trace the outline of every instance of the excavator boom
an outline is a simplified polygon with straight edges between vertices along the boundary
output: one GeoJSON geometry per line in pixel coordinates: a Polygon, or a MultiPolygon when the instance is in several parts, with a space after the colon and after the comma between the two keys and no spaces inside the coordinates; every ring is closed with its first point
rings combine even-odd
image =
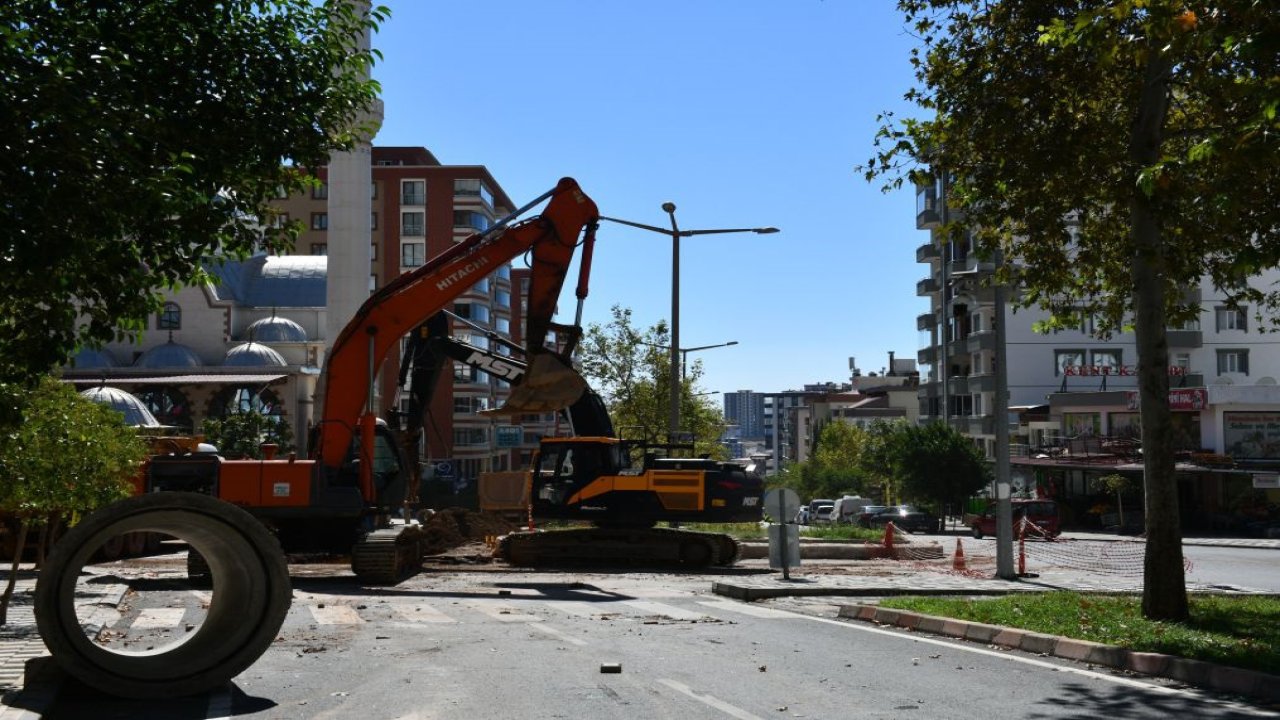
{"type": "MultiPolygon", "coordinates": [[[[338,468],[346,457],[363,415],[372,422],[369,402],[373,377],[392,347],[413,328],[446,307],[476,281],[527,251],[531,251],[532,279],[528,298],[529,336],[541,338],[550,325],[551,317],[581,233],[592,236],[599,214],[596,205],[571,178],[563,178],[548,195],[550,199],[540,215],[511,226],[500,225],[469,238],[378,290],[367,300],[337,338],[327,360],[322,384],[323,406],[319,440],[313,452],[326,467],[338,468]]],[[[539,401],[538,393],[554,393],[574,379],[563,371],[564,361],[537,359],[548,352],[531,352],[529,372],[516,390],[528,382],[524,402],[532,407],[539,401]]],[[[571,390],[553,401],[565,406],[577,399],[571,390]]],[[[579,378],[578,395],[586,386],[579,378]]]]}

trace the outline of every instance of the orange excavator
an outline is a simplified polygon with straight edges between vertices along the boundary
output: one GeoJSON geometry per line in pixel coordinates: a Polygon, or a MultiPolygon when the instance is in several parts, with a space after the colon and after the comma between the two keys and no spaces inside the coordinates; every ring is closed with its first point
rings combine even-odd
{"type": "MultiPolygon", "coordinates": [[[[392,347],[407,333],[442,310],[477,281],[526,252],[530,253],[532,274],[527,300],[528,336],[545,338],[576,247],[584,245],[580,287],[584,289],[598,216],[596,204],[568,177],[557,186],[485,232],[475,234],[372,294],[335,340],[318,387],[323,410],[313,436],[311,459],[227,460],[212,454],[175,454],[152,458],[139,490],[144,493],[178,490],[203,493],[244,508],[270,528],[286,552],[351,552],[353,571],[367,583],[394,583],[421,567],[416,526],[390,525],[390,515],[402,502],[413,474],[399,442],[376,416],[372,400],[375,375],[392,347]],[[512,225],[512,219],[546,200],[542,213],[512,225]]],[[[526,374],[512,388],[506,407],[511,413],[544,412],[568,406],[582,395],[586,384],[562,356],[539,346],[528,353],[526,374]]],[[[188,566],[193,577],[208,572],[199,554],[193,551],[188,566]]]]}

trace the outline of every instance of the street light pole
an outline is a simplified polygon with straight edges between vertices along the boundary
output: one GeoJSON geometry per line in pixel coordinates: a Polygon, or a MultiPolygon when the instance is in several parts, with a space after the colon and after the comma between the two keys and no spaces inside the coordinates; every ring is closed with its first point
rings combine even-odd
{"type": "Polygon", "coordinates": [[[687,375],[687,355],[692,352],[722,347],[737,345],[737,340],[724,343],[686,348],[679,348],[681,367],[680,377],[682,384],[687,375]]]}
{"type": "Polygon", "coordinates": [[[780,231],[775,227],[680,230],[675,216],[676,205],[669,201],[662,204],[662,209],[670,216],[671,230],[617,218],[601,216],[600,219],[667,235],[672,238],[672,300],[671,323],[669,412],[668,419],[668,440],[674,442],[675,435],[679,432],[680,420],[679,400],[683,378],[681,367],[682,355],[679,346],[679,336],[680,238],[698,235],[749,232],[759,234],[772,234],[780,231]]]}

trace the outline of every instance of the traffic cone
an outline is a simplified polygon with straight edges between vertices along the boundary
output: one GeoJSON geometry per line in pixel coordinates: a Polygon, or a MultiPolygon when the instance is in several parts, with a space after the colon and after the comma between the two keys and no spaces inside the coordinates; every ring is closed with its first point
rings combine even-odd
{"type": "Polygon", "coordinates": [[[953,570],[962,571],[967,570],[967,566],[962,544],[961,539],[957,537],[957,541],[955,553],[953,561],[953,570]]]}

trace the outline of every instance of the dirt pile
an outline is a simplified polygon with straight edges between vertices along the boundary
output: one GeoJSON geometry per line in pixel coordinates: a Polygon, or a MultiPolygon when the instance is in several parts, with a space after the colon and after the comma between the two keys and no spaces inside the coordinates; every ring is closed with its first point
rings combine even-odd
{"type": "Polygon", "coordinates": [[[476,541],[482,541],[488,536],[496,536],[506,534],[516,529],[514,525],[500,516],[472,511],[462,508],[448,508],[428,514],[422,518],[423,545],[424,555],[436,555],[476,541]]]}

